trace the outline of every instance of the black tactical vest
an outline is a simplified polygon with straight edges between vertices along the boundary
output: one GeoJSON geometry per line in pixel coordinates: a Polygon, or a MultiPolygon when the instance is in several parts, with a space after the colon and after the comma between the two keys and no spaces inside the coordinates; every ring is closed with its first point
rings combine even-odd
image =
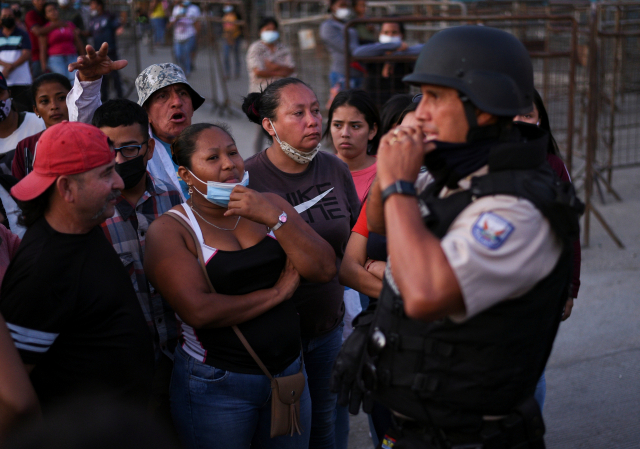
{"type": "Polygon", "coordinates": [[[532,396],[550,353],[568,293],[572,265],[571,240],[577,238],[578,218],[582,206],[569,183],[562,183],[545,161],[546,145],[538,140],[497,145],[492,151],[489,161],[489,175],[473,178],[471,189],[440,199],[435,191],[427,189],[418,199],[425,224],[438,238],[442,238],[455,218],[472,202],[483,196],[501,194],[512,195],[530,200],[550,222],[553,230],[563,241],[563,252],[552,272],[521,297],[504,301],[458,325],[446,318],[431,323],[413,320],[405,316],[403,301],[387,271],[373,321],[361,372],[362,385],[373,392],[374,398],[391,409],[416,420],[445,429],[475,431],[480,428],[483,416],[506,416],[526,398],[532,396]]]}

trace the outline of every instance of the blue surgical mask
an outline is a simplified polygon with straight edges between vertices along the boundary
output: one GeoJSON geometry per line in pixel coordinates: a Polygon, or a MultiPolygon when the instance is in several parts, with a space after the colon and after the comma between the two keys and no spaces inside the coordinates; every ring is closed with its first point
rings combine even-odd
{"type": "Polygon", "coordinates": [[[233,11],[233,7],[229,5],[223,7],[223,12],[225,13],[229,13],[233,11]]]}
{"type": "Polygon", "coordinates": [[[262,41],[269,44],[269,43],[273,43],[277,41],[279,37],[279,35],[278,31],[270,30],[266,30],[261,32],[260,37],[262,41]]]}
{"type": "Polygon", "coordinates": [[[197,180],[203,183],[207,184],[207,191],[206,195],[201,192],[193,186],[192,188],[206,199],[212,203],[222,207],[228,207],[231,193],[234,187],[240,185],[245,187],[248,186],[249,180],[249,176],[247,171],[245,171],[242,181],[238,183],[231,183],[208,181],[206,182],[201,180],[190,171],[191,175],[197,180]]]}

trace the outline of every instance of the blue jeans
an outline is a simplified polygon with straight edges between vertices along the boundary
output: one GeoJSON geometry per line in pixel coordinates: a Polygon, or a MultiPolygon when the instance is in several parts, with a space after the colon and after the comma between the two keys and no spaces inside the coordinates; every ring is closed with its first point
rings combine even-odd
{"type": "Polygon", "coordinates": [[[70,81],[73,84],[75,76],[75,72],[68,72],[68,65],[77,61],[77,55],[73,54],[74,55],[54,55],[48,57],[47,65],[52,72],[60,74],[66,76],[70,81]]]}
{"type": "Polygon", "coordinates": [[[174,41],[174,52],[177,60],[177,64],[185,71],[185,75],[189,76],[191,72],[191,53],[195,47],[196,43],[197,36],[195,35],[190,38],[182,42],[174,41]]]}
{"type": "Polygon", "coordinates": [[[332,368],[342,344],[343,323],[335,329],[327,334],[313,338],[302,338],[305,364],[307,373],[312,405],[312,422],[309,449],[335,449],[335,427],[337,395],[331,392],[329,388],[332,368]]]}
{"type": "Polygon", "coordinates": [[[231,77],[230,53],[233,52],[235,73],[235,77],[239,77],[240,73],[241,64],[239,55],[240,45],[240,37],[231,44],[229,44],[225,38],[223,41],[224,62],[225,72],[228,77],[231,77]]]}
{"type": "MultiPolygon", "coordinates": [[[[300,422],[303,433],[270,438],[271,412],[271,389],[269,379],[264,375],[235,373],[215,368],[200,362],[186,354],[179,345],[174,352],[174,365],[170,388],[171,411],[175,426],[185,449],[205,448],[212,449],[264,448],[269,449],[304,449],[308,447],[311,424],[311,406],[308,386],[306,386],[300,402],[300,422]]],[[[299,358],[282,372],[273,377],[280,377],[295,374],[300,370],[301,359],[299,358]]]]}
{"type": "MultiPolygon", "coordinates": [[[[331,87],[335,86],[336,84],[340,84],[340,90],[345,90],[345,83],[346,79],[345,76],[337,72],[332,71],[329,76],[330,86],[331,87]]],[[[360,77],[350,77],[350,89],[357,89],[362,87],[362,83],[363,79],[360,77]]]]}
{"type": "Polygon", "coordinates": [[[546,395],[546,381],[545,372],[544,370],[538,382],[534,393],[534,397],[537,402],[542,413],[543,409],[546,395]]]}
{"type": "Polygon", "coordinates": [[[165,38],[165,34],[166,24],[167,18],[151,18],[150,21],[153,31],[153,39],[155,44],[164,44],[165,38]]]}

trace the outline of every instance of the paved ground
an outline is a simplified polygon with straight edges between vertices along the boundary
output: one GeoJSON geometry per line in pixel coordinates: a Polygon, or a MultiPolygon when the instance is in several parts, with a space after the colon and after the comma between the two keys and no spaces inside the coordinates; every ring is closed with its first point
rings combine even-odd
{"type": "MultiPolygon", "coordinates": [[[[640,302],[638,298],[640,287],[640,169],[627,169],[614,172],[614,185],[623,198],[621,203],[609,196],[605,205],[595,202],[598,208],[626,246],[625,250],[618,249],[597,221],[592,217],[590,248],[583,248],[582,284],[573,314],[561,327],[547,369],[547,399],[544,414],[547,425],[546,441],[549,449],[640,448],[640,302]]],[[[230,124],[242,155],[247,158],[250,154],[256,127],[241,115],[220,117],[213,111],[212,102],[208,101],[195,113],[194,122],[225,121],[230,124]]],[[[371,448],[366,419],[362,413],[352,418],[349,448],[371,448]]],[[[197,70],[192,77],[193,84],[210,99],[211,86],[207,56],[203,50],[198,57],[197,70]]],[[[154,62],[166,62],[170,60],[170,52],[166,49],[158,49],[153,56],[142,51],[142,68],[154,62]]],[[[247,78],[244,72],[242,78],[230,82],[231,98],[237,102],[241,96],[246,94],[247,78]]],[[[129,76],[135,76],[132,69],[129,76]]]]}

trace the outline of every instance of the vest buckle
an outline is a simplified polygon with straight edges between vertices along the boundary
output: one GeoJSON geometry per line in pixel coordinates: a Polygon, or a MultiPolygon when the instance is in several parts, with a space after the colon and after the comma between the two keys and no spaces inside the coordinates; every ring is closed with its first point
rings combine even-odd
{"type": "Polygon", "coordinates": [[[439,381],[433,376],[425,374],[419,373],[414,376],[414,380],[411,389],[415,392],[422,396],[429,396],[437,389],[439,381]]]}

